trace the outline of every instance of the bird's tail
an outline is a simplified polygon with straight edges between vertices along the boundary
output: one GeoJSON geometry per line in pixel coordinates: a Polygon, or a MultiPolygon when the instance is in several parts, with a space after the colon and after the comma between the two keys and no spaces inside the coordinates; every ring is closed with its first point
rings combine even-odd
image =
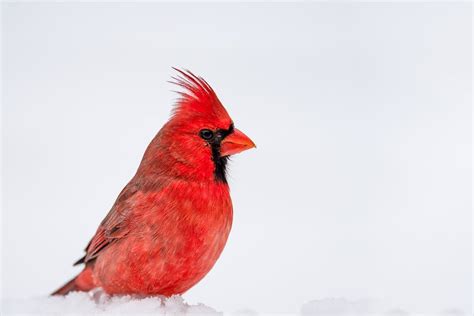
{"type": "Polygon", "coordinates": [[[51,294],[52,295],[63,295],[63,296],[69,293],[70,292],[76,291],[80,291],[80,290],[76,284],[76,282],[75,284],[76,278],[74,278],[68,282],[51,294]]]}
{"type": "Polygon", "coordinates": [[[68,294],[68,293],[76,291],[87,292],[91,290],[95,287],[92,276],[92,268],[86,267],[81,273],[51,294],[53,296],[57,295],[61,295],[63,296],[68,294]]]}

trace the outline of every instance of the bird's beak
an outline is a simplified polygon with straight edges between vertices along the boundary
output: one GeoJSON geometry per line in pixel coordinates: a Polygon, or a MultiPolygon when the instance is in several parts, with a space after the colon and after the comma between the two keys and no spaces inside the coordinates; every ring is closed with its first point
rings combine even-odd
{"type": "Polygon", "coordinates": [[[236,154],[248,149],[256,147],[255,143],[251,139],[238,129],[234,129],[233,133],[224,138],[221,143],[221,156],[227,156],[236,154]]]}

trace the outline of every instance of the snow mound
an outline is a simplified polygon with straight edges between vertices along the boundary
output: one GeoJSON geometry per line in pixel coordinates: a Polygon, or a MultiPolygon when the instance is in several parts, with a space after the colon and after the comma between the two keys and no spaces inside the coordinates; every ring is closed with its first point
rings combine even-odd
{"type": "MultiPolygon", "coordinates": [[[[43,297],[19,299],[12,299],[2,300],[0,307],[0,315],[136,315],[165,315],[169,316],[178,315],[200,315],[223,316],[225,314],[203,304],[189,305],[181,296],[161,297],[113,296],[108,296],[100,292],[85,293],[75,292],[65,296],[43,297]]],[[[299,316],[360,316],[364,315],[371,316],[469,316],[465,312],[459,309],[447,309],[437,313],[412,313],[398,307],[394,307],[381,300],[366,299],[356,300],[350,300],[343,298],[326,298],[309,301],[302,306],[299,316]]],[[[232,313],[224,313],[229,316],[288,315],[299,315],[296,311],[290,314],[262,313],[249,309],[243,309],[232,313]]]]}
{"type": "Polygon", "coordinates": [[[367,299],[352,301],[342,298],[329,298],[325,299],[313,300],[303,305],[301,309],[301,315],[307,316],[311,315],[315,316],[322,315],[353,316],[371,315],[398,316],[406,316],[411,314],[399,308],[394,309],[386,306],[379,301],[375,300],[367,299]]]}
{"type": "Polygon", "coordinates": [[[327,316],[360,316],[364,315],[373,316],[456,316],[466,316],[468,315],[461,310],[457,309],[449,309],[436,313],[412,313],[401,308],[393,306],[382,300],[366,299],[356,300],[352,301],[344,298],[328,298],[324,299],[319,299],[310,301],[303,305],[301,309],[301,315],[306,316],[318,316],[322,315],[327,316]]]}
{"type": "Polygon", "coordinates": [[[102,315],[109,314],[118,315],[122,314],[145,315],[149,314],[160,315],[224,315],[212,308],[201,304],[191,305],[187,304],[181,296],[173,296],[169,298],[154,297],[138,298],[130,296],[110,297],[95,300],[87,293],[74,292],[64,297],[59,296],[49,297],[44,297],[20,300],[7,300],[2,302],[2,315],[28,314],[41,315],[59,314],[78,315],[102,315]]]}

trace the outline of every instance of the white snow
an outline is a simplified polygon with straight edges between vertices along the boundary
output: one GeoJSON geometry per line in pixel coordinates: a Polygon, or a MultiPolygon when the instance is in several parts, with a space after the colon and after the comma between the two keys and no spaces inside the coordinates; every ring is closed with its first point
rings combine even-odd
{"type": "Polygon", "coordinates": [[[51,297],[41,297],[29,299],[17,300],[6,300],[2,302],[2,315],[26,314],[43,315],[57,314],[80,315],[115,315],[119,314],[136,315],[152,314],[157,315],[224,315],[212,308],[202,304],[191,305],[185,302],[181,296],[173,296],[169,298],[152,297],[144,298],[135,298],[130,296],[110,297],[96,301],[87,293],[74,292],[64,297],[57,296],[51,297]]]}
{"type": "Polygon", "coordinates": [[[368,299],[362,299],[353,301],[343,298],[327,298],[325,299],[312,300],[303,305],[301,309],[301,315],[306,316],[310,315],[315,316],[325,315],[330,316],[360,316],[364,315],[377,316],[423,316],[425,315],[454,316],[468,315],[458,309],[449,309],[436,313],[414,313],[398,307],[391,306],[382,300],[368,299]]]}
{"type": "MultiPolygon", "coordinates": [[[[161,297],[153,297],[141,298],[127,295],[111,297],[95,293],[91,294],[75,292],[64,297],[58,296],[40,297],[25,299],[11,299],[3,300],[1,306],[1,315],[49,315],[53,314],[64,315],[152,315],[224,315],[223,313],[201,303],[193,305],[188,304],[182,297],[177,295],[169,298],[161,297]]],[[[447,309],[438,313],[426,314],[412,313],[401,308],[384,304],[381,300],[363,299],[354,301],[343,298],[314,299],[302,305],[299,314],[303,316],[360,316],[364,315],[377,316],[423,316],[427,315],[454,316],[469,315],[458,309],[447,309]]],[[[231,313],[224,313],[227,315],[240,316],[271,315],[267,313],[262,313],[249,309],[245,309],[231,313]]],[[[299,313],[295,311],[295,316],[299,313]]]]}
{"type": "MultiPolygon", "coordinates": [[[[220,312],[203,304],[190,305],[180,296],[173,296],[169,298],[161,297],[154,297],[142,298],[131,296],[110,296],[75,292],[63,297],[59,296],[39,297],[27,299],[11,299],[3,300],[1,306],[1,315],[66,315],[162,315],[219,315],[242,316],[273,315],[277,313],[262,313],[249,309],[244,309],[231,313],[220,312]]],[[[309,301],[302,306],[300,311],[295,311],[294,315],[309,316],[360,316],[364,315],[377,316],[426,316],[430,315],[449,316],[456,316],[469,315],[458,309],[449,309],[436,313],[413,313],[400,308],[387,305],[380,300],[364,299],[352,301],[344,298],[328,298],[309,301]]]]}
{"type": "Polygon", "coordinates": [[[314,300],[307,303],[302,306],[301,313],[303,315],[328,315],[326,314],[335,315],[365,315],[374,312],[377,308],[373,306],[374,302],[368,300],[350,301],[346,299],[342,298],[331,298],[329,299],[324,299],[314,300]]]}

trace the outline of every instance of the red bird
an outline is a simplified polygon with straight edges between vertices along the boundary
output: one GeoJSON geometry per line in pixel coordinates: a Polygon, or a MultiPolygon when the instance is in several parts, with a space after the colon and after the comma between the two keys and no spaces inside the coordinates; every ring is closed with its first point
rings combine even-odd
{"type": "Polygon", "coordinates": [[[108,294],[171,295],[183,293],[200,281],[212,268],[225,246],[232,224],[233,210],[226,177],[226,164],[229,156],[254,147],[253,141],[235,127],[232,120],[212,89],[206,81],[190,72],[176,69],[180,74],[173,78],[175,83],[184,89],[170,119],[152,140],[145,152],[136,174],[120,193],[112,208],[100,225],[85,250],[86,254],[74,265],[85,263],[84,270],[51,295],[64,295],[72,291],[87,291],[100,287],[108,294]]]}

